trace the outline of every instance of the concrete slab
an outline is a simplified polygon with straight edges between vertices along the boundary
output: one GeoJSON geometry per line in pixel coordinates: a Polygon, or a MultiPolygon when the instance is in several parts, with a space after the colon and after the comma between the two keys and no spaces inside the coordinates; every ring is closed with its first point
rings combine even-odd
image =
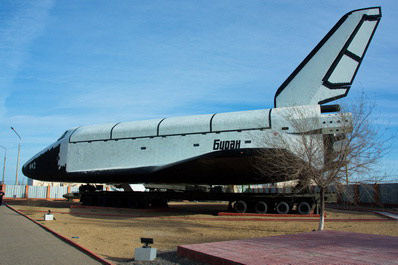
{"type": "Polygon", "coordinates": [[[102,264],[77,249],[67,244],[34,223],[3,205],[0,208],[0,264],[20,264],[43,265],[57,264],[61,265],[80,264],[102,264]]]}
{"type": "Polygon", "coordinates": [[[225,265],[234,264],[333,264],[383,264],[387,265],[398,264],[398,237],[354,233],[334,231],[318,231],[313,232],[290,235],[267,237],[209,243],[178,246],[177,250],[178,254],[193,260],[210,264],[221,264],[225,265]]]}
{"type": "Polygon", "coordinates": [[[379,211],[375,211],[375,213],[395,220],[398,220],[398,214],[397,214],[390,212],[379,211]]]}

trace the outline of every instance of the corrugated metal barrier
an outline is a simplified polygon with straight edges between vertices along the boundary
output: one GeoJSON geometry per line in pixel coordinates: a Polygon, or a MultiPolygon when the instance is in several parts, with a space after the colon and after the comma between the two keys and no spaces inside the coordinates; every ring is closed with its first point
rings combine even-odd
{"type": "Polygon", "coordinates": [[[78,193],[79,191],[79,187],[74,186],[76,187],[71,187],[71,191],[69,192],[74,193],[78,193]]]}
{"type": "Polygon", "coordinates": [[[50,198],[57,199],[62,199],[64,194],[68,193],[67,187],[51,187],[50,192],[50,198]]]}
{"type": "Polygon", "coordinates": [[[398,183],[384,183],[382,184],[370,184],[350,185],[346,187],[346,191],[341,194],[341,203],[366,204],[372,204],[388,206],[398,206],[398,183]]]}
{"type": "Polygon", "coordinates": [[[382,204],[398,204],[398,183],[393,183],[395,184],[380,184],[379,186],[380,196],[380,200],[382,204]]]}
{"type": "MultiPolygon", "coordinates": [[[[4,190],[5,194],[4,198],[23,198],[46,199],[63,199],[63,195],[69,192],[72,188],[57,186],[39,186],[17,185],[0,185],[0,189],[4,190]]],[[[78,188],[72,187],[76,189],[72,189],[78,191],[78,188]]]]}
{"type": "MultiPolygon", "coordinates": [[[[343,203],[362,204],[373,204],[389,206],[398,206],[398,183],[384,183],[382,184],[365,184],[349,185],[345,187],[345,191],[339,193],[339,202],[343,203]]],[[[257,193],[288,193],[292,192],[291,187],[278,188],[276,187],[270,187],[268,184],[262,185],[240,186],[239,190],[244,192],[257,193]]],[[[312,193],[319,193],[319,187],[315,186],[311,186],[309,190],[312,193]]],[[[337,189],[333,186],[331,186],[326,189],[326,192],[332,193],[336,193],[337,189]]]]}
{"type": "MultiPolygon", "coordinates": [[[[25,186],[23,185],[7,185],[7,186],[6,190],[5,188],[5,193],[4,197],[7,198],[24,198],[25,196],[25,186]]],[[[6,185],[4,185],[2,186],[6,186],[6,185]]],[[[3,188],[4,191],[4,187],[3,188]]]]}
{"type": "MultiPolygon", "coordinates": [[[[45,199],[47,196],[47,187],[45,186],[29,186],[29,190],[28,195],[29,198],[40,198],[45,199]]],[[[7,188],[8,190],[8,185],[7,188]]]]}

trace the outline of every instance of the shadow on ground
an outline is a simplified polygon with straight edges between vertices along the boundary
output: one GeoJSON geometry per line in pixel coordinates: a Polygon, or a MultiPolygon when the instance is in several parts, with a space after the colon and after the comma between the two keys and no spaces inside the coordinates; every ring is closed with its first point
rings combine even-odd
{"type": "Polygon", "coordinates": [[[78,202],[70,202],[66,200],[49,201],[45,200],[33,200],[27,199],[19,200],[7,199],[3,201],[13,206],[17,205],[30,206],[41,207],[60,208],[70,208],[71,205],[80,205],[80,203],[78,202]]]}
{"type": "Polygon", "coordinates": [[[128,265],[132,264],[137,265],[150,265],[154,264],[171,265],[177,264],[184,265],[200,265],[204,263],[195,262],[184,257],[178,256],[176,251],[168,251],[170,252],[166,252],[158,253],[157,258],[153,261],[134,261],[134,259],[124,259],[115,257],[111,257],[107,256],[105,258],[110,261],[120,265],[128,265]]]}

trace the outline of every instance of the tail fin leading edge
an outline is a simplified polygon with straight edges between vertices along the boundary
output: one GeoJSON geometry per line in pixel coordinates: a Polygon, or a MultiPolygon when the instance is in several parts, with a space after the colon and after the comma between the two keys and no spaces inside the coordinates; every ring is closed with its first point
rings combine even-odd
{"type": "Polygon", "coordinates": [[[275,95],[274,102],[274,107],[283,107],[305,105],[323,104],[346,96],[361,63],[381,17],[381,7],[373,7],[351,11],[343,16],[337,23],[278,89],[275,95]]]}

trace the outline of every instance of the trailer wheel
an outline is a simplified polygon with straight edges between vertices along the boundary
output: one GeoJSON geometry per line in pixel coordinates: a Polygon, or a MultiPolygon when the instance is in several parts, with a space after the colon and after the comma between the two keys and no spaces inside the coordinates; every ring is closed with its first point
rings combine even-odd
{"type": "Polygon", "coordinates": [[[268,208],[267,203],[263,201],[258,201],[255,206],[255,212],[261,214],[265,214],[267,212],[268,208]]]}
{"type": "Polygon", "coordinates": [[[235,212],[240,213],[245,213],[247,210],[247,203],[245,201],[241,200],[239,201],[238,201],[234,204],[234,208],[235,212]]]}
{"type": "Polygon", "coordinates": [[[286,202],[282,201],[278,203],[276,207],[276,210],[278,214],[286,214],[288,213],[290,208],[288,204],[286,202]]]}
{"type": "Polygon", "coordinates": [[[300,202],[297,207],[297,212],[298,210],[299,214],[305,215],[309,214],[311,210],[311,206],[306,202],[300,202]]]}

